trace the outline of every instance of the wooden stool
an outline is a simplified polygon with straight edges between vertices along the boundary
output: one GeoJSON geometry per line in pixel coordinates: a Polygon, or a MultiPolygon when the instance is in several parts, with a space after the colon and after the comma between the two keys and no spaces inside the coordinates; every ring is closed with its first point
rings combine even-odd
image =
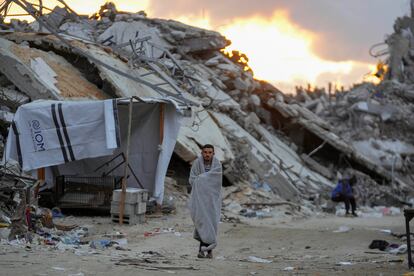
{"type": "Polygon", "coordinates": [[[410,220],[414,217],[414,209],[404,209],[404,213],[406,226],[407,247],[408,259],[408,266],[410,270],[414,265],[412,260],[411,251],[411,245],[410,228],[409,224],[410,220]]]}

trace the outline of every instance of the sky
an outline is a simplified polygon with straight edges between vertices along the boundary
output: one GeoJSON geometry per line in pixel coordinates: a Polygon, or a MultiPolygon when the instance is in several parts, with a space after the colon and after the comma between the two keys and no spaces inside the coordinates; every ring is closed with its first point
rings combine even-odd
{"type": "MultiPolygon", "coordinates": [[[[370,56],[368,52],[371,46],[384,41],[387,35],[391,34],[393,25],[396,18],[410,13],[409,4],[410,0],[248,0],[142,0],[138,1],[118,0],[114,1],[118,10],[137,11],[144,10],[149,17],[173,19],[192,25],[218,31],[232,41],[229,50],[240,50],[249,57],[249,65],[253,70],[255,78],[267,80],[283,91],[292,92],[295,85],[304,85],[309,84],[326,87],[328,82],[346,86],[362,81],[365,74],[373,70],[378,60],[370,56]]],[[[99,0],[66,0],[65,2],[80,14],[90,14],[98,10],[105,1],[99,0]]],[[[52,5],[57,0],[42,0],[47,5],[52,5]]]]}

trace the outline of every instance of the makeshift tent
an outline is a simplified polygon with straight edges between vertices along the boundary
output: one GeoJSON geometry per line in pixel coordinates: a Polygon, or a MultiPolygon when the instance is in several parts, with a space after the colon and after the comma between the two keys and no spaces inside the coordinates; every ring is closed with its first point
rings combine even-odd
{"type": "MultiPolygon", "coordinates": [[[[10,130],[6,147],[5,161],[12,160],[18,161],[24,171],[33,171],[39,168],[46,168],[46,177],[48,184],[53,183],[56,176],[62,175],[98,177],[109,174],[119,176],[124,175],[126,145],[128,129],[129,111],[128,104],[131,99],[112,99],[103,101],[36,101],[20,106],[16,113],[10,130]]],[[[145,187],[158,203],[162,203],[164,191],[164,181],[168,165],[174,148],[180,125],[182,114],[173,100],[147,99],[134,97],[133,104],[129,153],[129,163],[127,187],[145,187]]]]}

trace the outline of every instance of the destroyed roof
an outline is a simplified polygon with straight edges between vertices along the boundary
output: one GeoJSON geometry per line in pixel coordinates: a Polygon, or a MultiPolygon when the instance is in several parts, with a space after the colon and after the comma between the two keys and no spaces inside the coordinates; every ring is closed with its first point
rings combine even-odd
{"type": "MultiPolygon", "coordinates": [[[[93,82],[97,86],[112,96],[121,97],[129,97],[133,96],[162,98],[167,97],[171,97],[179,101],[182,97],[177,98],[174,96],[180,96],[180,94],[168,87],[162,89],[162,93],[156,88],[167,83],[159,77],[143,67],[137,68],[131,68],[127,62],[121,57],[113,53],[112,49],[78,40],[70,40],[67,44],[63,43],[53,35],[48,35],[32,33],[13,33],[2,36],[6,39],[20,43],[24,41],[29,43],[32,48],[37,48],[55,52],[60,55],[67,56],[66,58],[93,82]],[[149,87],[146,83],[150,84],[149,87]]],[[[52,94],[56,98],[59,93],[53,87],[45,90],[52,94]]],[[[13,70],[14,67],[10,68],[2,68],[2,74],[12,75],[6,70],[13,70]]],[[[189,100],[195,99],[188,93],[181,91],[189,100]]]]}
{"type": "Polygon", "coordinates": [[[6,76],[11,82],[23,92],[30,96],[31,100],[42,99],[105,99],[111,97],[84,78],[80,71],[62,57],[58,55],[38,49],[32,48],[27,45],[18,44],[0,37],[0,72],[6,76]]]}

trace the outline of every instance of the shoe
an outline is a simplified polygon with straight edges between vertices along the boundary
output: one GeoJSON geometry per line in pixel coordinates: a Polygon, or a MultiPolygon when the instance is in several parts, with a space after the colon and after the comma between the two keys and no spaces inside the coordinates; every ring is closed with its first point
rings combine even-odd
{"type": "Polygon", "coordinates": [[[209,252],[206,256],[206,258],[212,259],[213,257],[212,252],[209,252]]]}
{"type": "Polygon", "coordinates": [[[357,217],[359,216],[354,212],[352,212],[352,216],[357,217]]]}
{"type": "Polygon", "coordinates": [[[197,256],[199,258],[206,258],[205,254],[203,254],[205,253],[200,251],[197,256]]]}

